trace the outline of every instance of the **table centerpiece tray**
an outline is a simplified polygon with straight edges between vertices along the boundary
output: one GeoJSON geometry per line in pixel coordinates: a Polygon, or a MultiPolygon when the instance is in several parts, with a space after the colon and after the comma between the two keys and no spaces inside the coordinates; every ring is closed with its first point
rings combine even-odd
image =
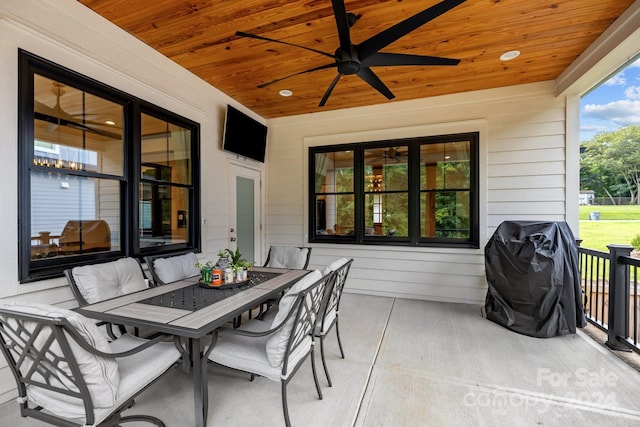
{"type": "Polygon", "coordinates": [[[200,279],[197,284],[202,288],[211,289],[228,289],[240,287],[246,285],[250,283],[250,279],[246,279],[241,281],[223,282],[219,285],[203,283],[200,279]]]}

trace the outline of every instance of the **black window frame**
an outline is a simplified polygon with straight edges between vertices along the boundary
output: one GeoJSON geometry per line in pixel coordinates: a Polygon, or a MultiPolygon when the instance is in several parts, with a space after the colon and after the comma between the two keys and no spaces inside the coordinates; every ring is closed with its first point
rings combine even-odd
{"type": "MultiPolygon", "coordinates": [[[[197,252],[201,251],[200,190],[200,125],[196,122],[148,102],[19,48],[18,75],[18,267],[19,283],[25,283],[62,276],[62,270],[77,266],[113,260],[127,256],[141,259],[145,256],[179,252],[189,250],[197,252]],[[120,182],[120,250],[31,260],[31,171],[38,167],[33,165],[34,151],[34,74],[54,80],[122,105],[124,109],[123,138],[123,173],[120,182]],[[189,129],[191,133],[191,183],[189,187],[188,219],[189,229],[187,242],[141,248],[138,228],[141,173],[141,117],[143,113],[189,129]]],[[[100,173],[78,171],[75,175],[88,177],[113,176],[100,173]]]]}
{"type": "Polygon", "coordinates": [[[426,136],[420,137],[308,147],[308,230],[310,243],[324,243],[399,246],[465,248],[479,248],[479,144],[480,136],[479,132],[463,132],[465,133],[426,136]],[[420,227],[420,194],[425,191],[420,190],[420,147],[425,144],[454,143],[463,140],[470,142],[470,206],[469,229],[470,237],[466,239],[435,237],[422,237],[420,227]],[[409,232],[407,237],[365,235],[365,184],[364,180],[365,162],[365,150],[375,148],[390,148],[400,146],[408,146],[408,222],[409,232]],[[354,230],[351,235],[319,234],[316,229],[318,210],[316,206],[317,196],[330,193],[316,192],[315,162],[316,154],[338,152],[341,151],[352,151],[354,162],[354,230]]]}

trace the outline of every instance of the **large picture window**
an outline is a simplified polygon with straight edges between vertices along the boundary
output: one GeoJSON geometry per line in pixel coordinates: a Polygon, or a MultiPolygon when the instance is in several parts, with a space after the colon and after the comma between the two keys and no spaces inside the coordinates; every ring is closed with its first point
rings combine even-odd
{"type": "Polygon", "coordinates": [[[196,123],[30,54],[20,51],[19,150],[19,279],[24,282],[61,275],[62,270],[77,265],[126,256],[140,257],[145,255],[189,249],[199,250],[199,219],[198,168],[199,127],[196,123]]]}
{"type": "Polygon", "coordinates": [[[313,147],[309,149],[310,241],[323,242],[430,246],[479,247],[478,220],[478,133],[460,134],[332,146],[313,147]]]}

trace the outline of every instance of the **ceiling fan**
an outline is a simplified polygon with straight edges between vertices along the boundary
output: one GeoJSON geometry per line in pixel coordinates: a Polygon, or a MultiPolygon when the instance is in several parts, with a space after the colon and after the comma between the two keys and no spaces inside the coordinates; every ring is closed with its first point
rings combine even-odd
{"type": "Polygon", "coordinates": [[[409,33],[466,1],[467,0],[445,0],[394,25],[358,44],[352,44],[350,29],[360,17],[352,13],[346,13],[345,0],[331,0],[339,37],[340,45],[333,54],[291,43],[239,31],[235,32],[237,36],[245,37],[274,42],[301,48],[332,58],[335,61],[270,81],[257,86],[262,88],[283,80],[299,75],[333,67],[337,67],[338,73],[325,92],[318,106],[324,106],[336,85],[342,76],[355,74],[388,99],[393,99],[395,96],[370,68],[377,66],[456,66],[461,60],[440,57],[393,53],[379,52],[380,50],[409,33]]]}
{"type": "Polygon", "coordinates": [[[52,82],[52,86],[51,90],[56,97],[56,104],[52,107],[37,100],[34,101],[34,110],[36,118],[47,122],[52,126],[59,126],[61,125],[75,128],[83,131],[87,131],[106,136],[113,137],[114,134],[96,127],[105,127],[109,125],[96,121],[86,120],[86,116],[93,116],[97,114],[70,114],[61,107],[60,101],[62,96],[66,93],[65,89],[65,85],[59,82],[52,82]]]}
{"type": "Polygon", "coordinates": [[[402,147],[390,147],[383,149],[376,149],[366,150],[365,154],[367,163],[372,165],[406,163],[408,159],[408,150],[406,146],[402,147]]]}

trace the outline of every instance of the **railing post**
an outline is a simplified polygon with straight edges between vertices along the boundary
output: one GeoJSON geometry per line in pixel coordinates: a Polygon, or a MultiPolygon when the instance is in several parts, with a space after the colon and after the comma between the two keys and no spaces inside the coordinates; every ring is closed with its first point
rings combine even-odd
{"type": "Polygon", "coordinates": [[[622,264],[617,261],[620,256],[630,256],[633,247],[629,245],[617,245],[611,244],[606,246],[609,248],[609,296],[608,319],[608,337],[606,345],[613,350],[626,351],[631,351],[625,342],[626,338],[626,314],[629,296],[625,271],[629,266],[622,264]]]}

